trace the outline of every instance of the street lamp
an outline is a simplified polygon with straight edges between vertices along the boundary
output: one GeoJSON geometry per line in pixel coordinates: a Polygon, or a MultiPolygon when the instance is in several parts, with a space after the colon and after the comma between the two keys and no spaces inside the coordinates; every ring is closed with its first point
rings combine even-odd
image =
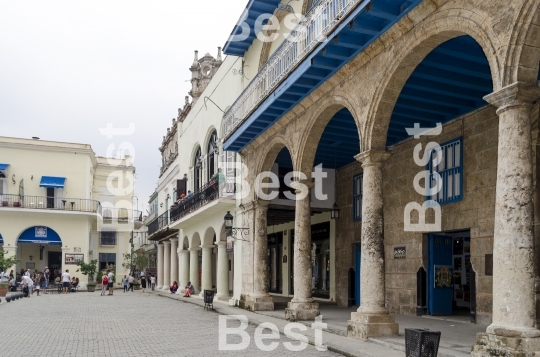
{"type": "Polygon", "coordinates": [[[227,236],[231,236],[233,239],[238,240],[247,241],[249,240],[243,238],[249,236],[249,228],[234,228],[233,225],[233,221],[234,217],[230,214],[230,211],[227,211],[227,213],[224,217],[225,224],[224,224],[227,235],[227,236]],[[242,237],[240,238],[236,238],[236,237],[238,233],[242,237]]]}
{"type": "Polygon", "coordinates": [[[338,207],[336,202],[335,202],[331,210],[331,219],[339,219],[339,213],[340,211],[338,207]]]}

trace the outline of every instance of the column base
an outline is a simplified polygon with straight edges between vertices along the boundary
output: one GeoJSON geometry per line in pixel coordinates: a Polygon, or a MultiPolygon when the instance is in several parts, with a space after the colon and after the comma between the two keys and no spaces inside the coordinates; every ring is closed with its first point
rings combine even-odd
{"type": "Polygon", "coordinates": [[[540,338],[498,336],[498,335],[487,333],[477,333],[477,342],[472,348],[471,357],[490,357],[494,356],[517,357],[531,357],[540,356],[540,338]]]}
{"type": "Polygon", "coordinates": [[[251,311],[274,311],[274,304],[271,296],[267,295],[241,295],[241,299],[239,303],[239,307],[246,310],[251,311]]]}
{"type": "Polygon", "coordinates": [[[314,302],[310,299],[304,302],[292,301],[288,303],[288,306],[285,310],[285,317],[287,321],[292,321],[292,322],[304,320],[313,320],[320,315],[319,304],[314,302]]]}
{"type": "Polygon", "coordinates": [[[395,321],[394,316],[389,314],[366,314],[355,312],[351,313],[351,320],[348,321],[348,337],[352,337],[360,340],[367,341],[370,337],[393,336],[397,336],[399,333],[399,326],[395,321]]]}
{"type": "Polygon", "coordinates": [[[227,294],[228,295],[221,295],[217,294],[214,298],[220,301],[229,301],[231,297],[231,296],[227,294]]]}
{"type": "Polygon", "coordinates": [[[162,286],[156,286],[155,290],[156,288],[156,290],[160,290],[164,287],[162,286]]]}

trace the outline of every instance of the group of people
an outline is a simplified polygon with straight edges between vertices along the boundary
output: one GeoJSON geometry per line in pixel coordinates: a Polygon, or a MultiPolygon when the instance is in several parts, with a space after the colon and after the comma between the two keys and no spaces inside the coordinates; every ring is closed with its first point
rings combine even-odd
{"type": "Polygon", "coordinates": [[[102,287],[101,296],[109,295],[112,296],[114,292],[114,275],[111,270],[107,270],[102,276],[102,287]],[[106,293],[108,289],[108,294],[104,294],[106,293]]]}
{"type": "MultiPolygon", "coordinates": [[[[9,283],[10,287],[10,291],[14,292],[21,288],[22,288],[23,294],[28,297],[32,296],[35,291],[39,297],[41,289],[45,295],[51,278],[51,270],[46,266],[42,272],[37,270],[35,272],[31,273],[29,269],[26,270],[22,269],[20,273],[16,275],[12,269],[8,275],[4,272],[0,273],[0,281],[9,283]]],[[[68,269],[66,272],[61,275],[57,273],[57,277],[54,282],[58,284],[62,283],[62,289],[63,293],[67,293],[71,291],[75,291],[79,284],[79,277],[70,277],[68,269]]]]}
{"type": "MultiPolygon", "coordinates": [[[[186,284],[184,295],[183,297],[190,297],[193,293],[194,295],[194,288],[190,281],[188,281],[187,286],[186,284]]],[[[170,287],[170,292],[173,294],[177,293],[179,286],[177,282],[178,281],[174,281],[172,285],[170,287]]]]}
{"type": "MultiPolygon", "coordinates": [[[[139,278],[140,283],[141,287],[141,293],[145,293],[147,288],[155,289],[156,283],[156,277],[149,273],[147,277],[144,272],[141,272],[139,278]]],[[[135,278],[132,275],[126,276],[126,274],[122,280],[123,288],[124,293],[131,290],[133,293],[134,289],[135,278]]]]}

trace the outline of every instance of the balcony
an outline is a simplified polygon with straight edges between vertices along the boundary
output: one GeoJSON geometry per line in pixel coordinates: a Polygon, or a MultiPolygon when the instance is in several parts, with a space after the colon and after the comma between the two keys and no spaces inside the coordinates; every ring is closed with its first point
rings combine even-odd
{"type": "Polygon", "coordinates": [[[169,220],[169,211],[166,211],[155,220],[148,225],[148,239],[152,240],[152,235],[157,232],[168,226],[169,220]]]}
{"type": "Polygon", "coordinates": [[[224,134],[225,140],[224,149],[230,151],[240,151],[334,74],[338,70],[362,51],[419,3],[421,0],[322,0],[307,13],[273,54],[225,114],[224,119],[224,134]]]}
{"type": "Polygon", "coordinates": [[[236,190],[236,185],[233,183],[225,183],[219,184],[217,180],[212,180],[204,186],[192,196],[181,201],[172,206],[170,215],[171,223],[175,222],[204,206],[220,198],[229,197],[234,197],[236,190]]]}
{"type": "Polygon", "coordinates": [[[67,211],[72,211],[93,213],[97,213],[101,214],[101,207],[100,202],[86,199],[50,197],[41,196],[13,195],[0,195],[0,208],[5,208],[46,210],[67,211]]]}

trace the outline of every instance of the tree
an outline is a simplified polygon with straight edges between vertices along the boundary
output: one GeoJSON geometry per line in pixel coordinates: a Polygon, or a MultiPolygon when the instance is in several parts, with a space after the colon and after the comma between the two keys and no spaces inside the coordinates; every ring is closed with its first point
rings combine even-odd
{"type": "Polygon", "coordinates": [[[123,254],[124,258],[122,265],[124,269],[129,270],[132,275],[135,268],[143,272],[149,265],[149,258],[146,254],[145,250],[143,248],[139,248],[139,249],[130,254],[130,253],[123,254]]]}
{"type": "Polygon", "coordinates": [[[0,248],[0,272],[6,272],[6,270],[11,268],[12,267],[20,261],[15,257],[6,257],[7,252],[2,249],[4,248],[0,248]]]}
{"type": "Polygon", "coordinates": [[[88,263],[88,264],[83,261],[76,262],[79,267],[77,270],[78,273],[80,271],[83,275],[87,275],[89,278],[89,283],[95,283],[95,282],[94,278],[97,271],[97,260],[93,260],[88,263]]]}

